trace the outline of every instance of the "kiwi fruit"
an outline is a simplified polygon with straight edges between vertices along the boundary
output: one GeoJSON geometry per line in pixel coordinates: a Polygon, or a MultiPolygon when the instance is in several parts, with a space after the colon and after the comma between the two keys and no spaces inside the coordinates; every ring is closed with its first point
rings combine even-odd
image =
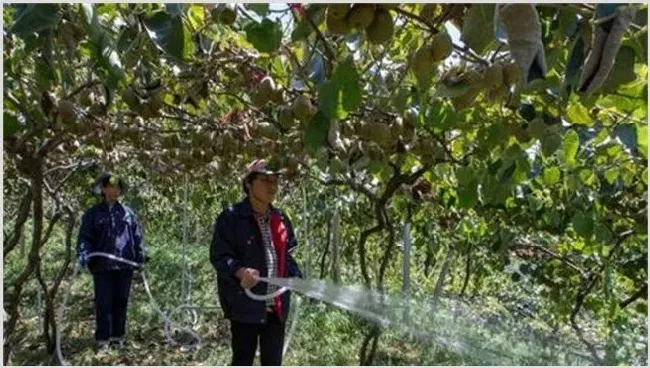
{"type": "Polygon", "coordinates": [[[386,124],[377,122],[369,124],[369,132],[371,140],[378,144],[382,147],[386,147],[390,145],[393,141],[390,127],[386,124]]]}
{"type": "Polygon", "coordinates": [[[382,44],[387,42],[391,40],[393,36],[394,32],[394,25],[392,17],[388,11],[383,9],[379,9],[374,13],[374,18],[370,26],[366,29],[367,37],[370,42],[374,44],[382,44]]]}
{"type": "Polygon", "coordinates": [[[258,87],[258,93],[267,98],[268,99],[270,99],[275,90],[275,84],[272,78],[267,76],[262,79],[258,87]]]}
{"type": "Polygon", "coordinates": [[[279,109],[278,116],[278,120],[282,127],[286,129],[290,129],[294,124],[295,123],[295,119],[291,108],[287,106],[283,106],[279,109]]]}
{"type": "Polygon", "coordinates": [[[504,73],[502,64],[498,63],[490,65],[486,70],[484,74],[484,84],[486,88],[498,88],[503,84],[504,80],[504,73]]]}
{"type": "Polygon", "coordinates": [[[412,61],[412,67],[414,71],[417,75],[424,75],[433,71],[435,64],[432,54],[433,54],[432,49],[434,48],[430,45],[424,45],[419,49],[417,50],[412,61]]]}
{"type": "Polygon", "coordinates": [[[518,84],[521,78],[521,72],[517,64],[511,62],[506,64],[503,68],[503,79],[505,83],[510,86],[518,84]]]}
{"type": "Polygon", "coordinates": [[[345,20],[346,16],[350,10],[352,4],[346,3],[335,3],[327,6],[327,17],[331,17],[332,19],[341,20],[345,20]]]}
{"type": "Polygon", "coordinates": [[[440,32],[433,36],[431,53],[432,57],[435,62],[441,61],[445,59],[452,53],[453,47],[451,38],[448,33],[444,32],[440,32]]]}
{"type": "Polygon", "coordinates": [[[292,111],[294,115],[300,119],[304,119],[311,116],[315,113],[313,110],[313,106],[310,99],[305,95],[299,95],[294,101],[292,107],[292,111]]]}
{"type": "Polygon", "coordinates": [[[132,88],[127,88],[122,95],[122,98],[124,102],[128,105],[130,109],[137,112],[141,104],[139,96],[136,93],[132,88]]]}
{"type": "Polygon", "coordinates": [[[478,96],[480,92],[480,88],[474,88],[469,91],[463,95],[452,98],[451,101],[453,106],[456,111],[461,111],[471,106],[478,96]]]}
{"type": "Polygon", "coordinates": [[[351,28],[355,28],[360,30],[364,30],[368,28],[374,19],[375,13],[375,5],[371,4],[355,4],[350,11],[347,16],[347,22],[351,28]]]}
{"type": "Polygon", "coordinates": [[[344,19],[337,19],[331,16],[328,11],[326,18],[326,25],[329,32],[336,35],[345,35],[351,32],[351,28],[348,22],[344,19]]]}
{"type": "Polygon", "coordinates": [[[71,101],[67,100],[60,100],[58,107],[59,114],[63,123],[67,125],[76,123],[76,114],[74,105],[71,101]]]}
{"type": "Polygon", "coordinates": [[[218,10],[218,21],[223,24],[226,25],[231,25],[235,22],[237,18],[237,14],[234,8],[232,8],[229,4],[218,10]]]}

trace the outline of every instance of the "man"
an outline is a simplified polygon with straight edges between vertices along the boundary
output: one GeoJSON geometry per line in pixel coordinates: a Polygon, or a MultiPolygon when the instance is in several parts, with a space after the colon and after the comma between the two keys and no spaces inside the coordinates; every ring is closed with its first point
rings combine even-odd
{"type": "Polygon", "coordinates": [[[96,182],[92,192],[102,195],[102,201],[85,212],[82,218],[77,247],[77,257],[82,266],[88,266],[94,281],[96,327],[95,338],[100,356],[107,353],[111,344],[123,350],[126,325],[127,308],[134,267],[130,265],[104,257],[95,257],[89,258],[89,254],[95,252],[104,252],[141,264],[148,261],[142,241],[142,231],[134,211],[117,201],[126,183],[111,173],[103,173],[96,182]]]}
{"type": "Polygon", "coordinates": [[[290,292],[266,301],[256,301],[247,296],[243,289],[248,289],[257,294],[269,294],[277,290],[276,286],[259,282],[258,277],[302,277],[302,273],[291,254],[296,248],[297,244],[291,222],[283,212],[271,205],[278,191],[278,176],[280,172],[263,160],[257,160],[248,166],[243,182],[243,188],[246,198],[220,214],[216,220],[214,235],[210,250],[210,259],[217,272],[219,300],[226,318],[230,320],[232,336],[232,366],[249,366],[253,363],[259,340],[261,365],[282,365],[282,355],[285,333],[285,323],[290,307],[290,292]]]}

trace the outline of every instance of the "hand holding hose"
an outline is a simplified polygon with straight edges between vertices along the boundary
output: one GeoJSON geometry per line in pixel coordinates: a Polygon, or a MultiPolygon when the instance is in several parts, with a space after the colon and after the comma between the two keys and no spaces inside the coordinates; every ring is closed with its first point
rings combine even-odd
{"type": "Polygon", "coordinates": [[[89,261],[89,257],[87,251],[81,251],[78,255],[78,261],[81,267],[85,267],[88,263],[89,261]]]}
{"type": "Polygon", "coordinates": [[[245,289],[251,289],[259,283],[259,271],[255,269],[251,268],[241,268],[236,272],[236,276],[240,279],[240,285],[245,289]]]}

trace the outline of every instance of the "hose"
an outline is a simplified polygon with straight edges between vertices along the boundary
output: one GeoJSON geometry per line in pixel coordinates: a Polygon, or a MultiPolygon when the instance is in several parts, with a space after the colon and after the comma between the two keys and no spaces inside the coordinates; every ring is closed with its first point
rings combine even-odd
{"type": "MultiPolygon", "coordinates": [[[[93,252],[88,255],[88,258],[97,257],[104,257],[128,265],[132,266],[140,270],[139,273],[142,279],[145,290],[153,307],[157,311],[164,321],[164,333],[167,342],[173,345],[181,345],[171,337],[171,326],[177,326],[180,330],[185,331],[192,335],[196,343],[187,346],[191,349],[203,345],[203,341],[201,337],[192,330],[175,323],[168,316],[159,306],[152,294],[144,271],[140,269],[140,264],[108,253],[100,252],[93,252]]],[[[67,302],[70,295],[73,282],[82,267],[78,264],[73,273],[71,280],[68,285],[63,301],[58,314],[58,318],[61,324],[64,319],[67,302]]],[[[65,366],[70,365],[64,357],[61,350],[61,332],[62,328],[58,328],[56,332],[56,353],[60,363],[65,366]]]]}

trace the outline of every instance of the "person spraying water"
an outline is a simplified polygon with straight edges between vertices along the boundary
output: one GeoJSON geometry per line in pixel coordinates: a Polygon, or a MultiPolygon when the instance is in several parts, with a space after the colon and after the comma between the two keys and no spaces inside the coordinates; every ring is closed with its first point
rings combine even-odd
{"type": "Polygon", "coordinates": [[[222,212],[216,220],[214,234],[210,249],[210,260],[217,272],[219,300],[226,319],[230,320],[232,336],[232,365],[249,366],[253,364],[259,340],[261,365],[281,365],[286,322],[290,307],[290,293],[270,283],[260,283],[261,278],[303,278],[302,274],[292,254],[298,245],[291,222],[283,212],[272,205],[278,190],[278,178],[283,171],[264,160],[256,160],[246,167],[243,182],[243,189],[246,195],[245,199],[222,212]],[[250,298],[251,292],[258,294],[268,294],[273,297],[258,299],[250,298]]]}
{"type": "Polygon", "coordinates": [[[131,209],[119,202],[119,198],[126,185],[124,181],[110,172],[105,172],[97,180],[93,188],[94,194],[101,195],[102,201],[86,211],[83,216],[77,244],[77,258],[82,267],[87,266],[93,276],[94,288],[95,320],[96,324],[95,337],[98,355],[106,355],[112,345],[123,351],[125,347],[127,309],[134,269],[149,260],[143,243],[142,231],[135,214],[131,209]],[[89,257],[99,251],[130,262],[119,262],[108,257],[89,257]]]}

